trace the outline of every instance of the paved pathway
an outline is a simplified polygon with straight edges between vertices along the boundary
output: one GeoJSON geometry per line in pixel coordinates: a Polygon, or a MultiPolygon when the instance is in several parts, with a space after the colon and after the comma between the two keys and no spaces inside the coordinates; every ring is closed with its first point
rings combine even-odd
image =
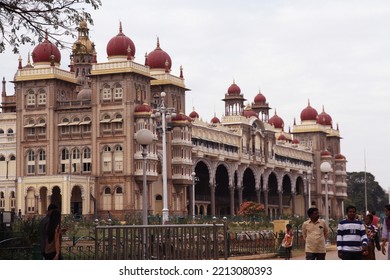
{"type": "MultiPolygon", "coordinates": [[[[332,248],[331,250],[327,252],[326,256],[326,260],[341,260],[338,258],[338,254],[336,248],[332,248]]],[[[305,254],[301,252],[293,252],[291,260],[305,260],[305,254]]],[[[376,251],[376,259],[379,260],[387,260],[387,255],[383,255],[382,252],[378,251],[376,251]]],[[[284,260],[284,258],[272,258],[272,260],[284,260]]]]}

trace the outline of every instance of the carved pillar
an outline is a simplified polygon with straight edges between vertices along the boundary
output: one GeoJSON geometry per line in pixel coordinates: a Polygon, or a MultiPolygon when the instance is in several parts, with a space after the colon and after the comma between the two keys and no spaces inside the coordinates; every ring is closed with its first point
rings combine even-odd
{"type": "Polygon", "coordinates": [[[279,197],[279,217],[281,218],[283,214],[283,191],[281,190],[280,189],[278,193],[279,197]]]}
{"type": "Polygon", "coordinates": [[[260,205],[261,197],[261,191],[259,187],[257,190],[256,188],[256,190],[257,203],[259,203],[260,205]]]}
{"type": "Polygon", "coordinates": [[[296,196],[296,192],[292,192],[292,213],[290,214],[295,215],[295,204],[296,196]]]}
{"type": "Polygon", "coordinates": [[[239,199],[238,203],[239,201],[239,206],[241,206],[242,202],[242,196],[243,190],[243,186],[238,186],[238,201],[239,199]]]}
{"type": "Polygon", "coordinates": [[[211,201],[211,216],[215,216],[215,187],[214,185],[210,185],[211,201]]]}
{"type": "Polygon", "coordinates": [[[268,210],[268,188],[266,187],[263,192],[264,194],[264,208],[266,215],[269,215],[268,210]]]}
{"type": "Polygon", "coordinates": [[[233,216],[235,215],[234,202],[234,186],[230,185],[232,186],[229,186],[230,200],[230,215],[233,216]]]}

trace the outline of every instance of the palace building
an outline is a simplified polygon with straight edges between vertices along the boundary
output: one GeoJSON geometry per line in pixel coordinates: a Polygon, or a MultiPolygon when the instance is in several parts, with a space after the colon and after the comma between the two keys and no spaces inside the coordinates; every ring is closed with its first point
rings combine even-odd
{"type": "Polygon", "coordinates": [[[33,49],[25,64],[21,58],[15,63],[14,94],[6,94],[6,82],[3,78],[0,124],[0,210],[20,212],[27,216],[44,214],[49,203],[56,203],[64,214],[77,214],[105,219],[108,212],[119,219],[143,213],[143,165],[142,146],[136,142],[136,132],[145,128],[153,132],[153,143],[147,146],[146,173],[148,193],[147,206],[150,215],[162,215],[164,209],[172,216],[201,215],[222,216],[235,215],[243,201],[254,201],[263,204],[270,218],[294,215],[304,216],[309,205],[315,205],[325,214],[325,198],[328,193],[330,217],[340,217],[346,195],[346,159],[340,152],[340,132],[323,108],[321,114],[309,104],[301,111],[300,122],[295,121],[291,130],[286,131],[283,119],[275,112],[272,116],[267,98],[260,92],[255,95],[249,103],[235,82],[228,86],[221,86],[221,98],[225,105],[224,115],[204,122],[195,110],[187,114],[185,106],[186,86],[182,67],[177,75],[172,74],[170,55],[163,50],[158,39],[154,50],[145,55],[145,61],[141,63],[135,61],[136,46],[120,25],[119,32],[107,42],[107,62],[98,62],[94,43],[90,41],[88,25],[82,21],[78,28],[78,38],[73,45],[69,69],[60,69],[61,51],[46,38],[33,49]],[[326,160],[333,167],[325,181],[319,165],[326,160]]]}

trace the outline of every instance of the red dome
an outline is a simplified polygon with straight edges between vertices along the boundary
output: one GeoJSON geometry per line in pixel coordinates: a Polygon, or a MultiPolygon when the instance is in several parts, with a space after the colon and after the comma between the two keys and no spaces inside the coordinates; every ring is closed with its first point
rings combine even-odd
{"type": "Polygon", "coordinates": [[[285,141],[286,140],[286,136],[284,134],[280,134],[277,140],[281,141],[285,141]]]}
{"type": "Polygon", "coordinates": [[[119,33],[109,41],[106,48],[107,56],[110,57],[115,56],[119,56],[134,57],[135,55],[135,50],[136,52],[135,46],[132,40],[125,35],[122,31],[122,24],[120,24],[119,33]],[[130,49],[130,54],[129,52],[130,49]]]}
{"type": "Polygon", "coordinates": [[[231,95],[240,95],[241,91],[240,87],[236,84],[235,83],[234,81],[233,83],[228,89],[228,94],[231,95]]]}
{"type": "Polygon", "coordinates": [[[299,144],[299,140],[295,138],[294,138],[292,142],[292,144],[299,144]]]}
{"type": "Polygon", "coordinates": [[[336,160],[345,160],[346,159],[344,155],[340,154],[337,154],[335,157],[336,160]]]}
{"type": "Polygon", "coordinates": [[[262,104],[266,103],[266,99],[264,95],[260,92],[255,96],[254,101],[254,103],[257,104],[262,104]]]}
{"type": "Polygon", "coordinates": [[[199,118],[199,114],[195,111],[192,111],[189,115],[190,118],[195,119],[199,118]]]}
{"type": "Polygon", "coordinates": [[[253,116],[257,118],[258,118],[258,114],[249,107],[246,107],[243,112],[243,116],[247,118],[249,118],[253,116]]]}
{"type": "Polygon", "coordinates": [[[90,88],[83,88],[77,95],[77,100],[91,100],[92,94],[92,89],[90,88]]]}
{"type": "Polygon", "coordinates": [[[186,122],[184,121],[192,122],[192,118],[191,118],[187,116],[183,113],[178,113],[180,114],[175,114],[177,115],[173,118],[172,116],[172,122],[186,122]]]}
{"type": "Polygon", "coordinates": [[[39,44],[35,47],[32,53],[32,57],[33,61],[34,64],[44,62],[51,63],[52,59],[54,59],[54,63],[58,63],[59,64],[61,60],[61,54],[58,48],[48,40],[48,36],[46,34],[45,40],[39,44]]]}
{"type": "Polygon", "coordinates": [[[146,64],[152,69],[165,69],[170,70],[171,68],[172,62],[170,56],[164,51],[160,48],[159,38],[158,40],[157,38],[157,47],[151,52],[150,52],[147,56],[146,64]]]}
{"type": "Polygon", "coordinates": [[[276,110],[274,116],[269,119],[268,123],[274,126],[275,128],[282,129],[284,128],[284,122],[282,118],[277,115],[276,110]]]}
{"type": "Polygon", "coordinates": [[[323,151],[321,151],[321,157],[331,157],[332,155],[329,151],[325,150],[323,151]]]}
{"type": "Polygon", "coordinates": [[[332,120],[331,116],[324,111],[324,108],[322,112],[322,113],[318,115],[317,122],[319,124],[328,126],[332,126],[332,120]]]}
{"type": "Polygon", "coordinates": [[[310,102],[309,102],[307,107],[306,108],[302,110],[301,115],[300,114],[301,121],[316,120],[317,120],[317,118],[318,114],[316,110],[310,106],[310,102]]]}
{"type": "Polygon", "coordinates": [[[215,124],[220,123],[220,121],[218,117],[215,116],[211,119],[211,123],[215,124]]]}
{"type": "Polygon", "coordinates": [[[151,107],[146,103],[141,104],[137,105],[135,109],[135,113],[141,114],[146,113],[151,113],[152,111],[151,107]]]}

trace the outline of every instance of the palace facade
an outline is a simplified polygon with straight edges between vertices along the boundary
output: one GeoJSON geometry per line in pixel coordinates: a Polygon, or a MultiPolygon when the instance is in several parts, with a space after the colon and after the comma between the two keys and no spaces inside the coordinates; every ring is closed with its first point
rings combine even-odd
{"type": "Polygon", "coordinates": [[[234,81],[220,97],[225,104],[224,116],[207,121],[202,120],[195,110],[186,115],[185,101],[187,89],[182,67],[178,76],[171,73],[172,58],[162,49],[158,39],[155,49],[145,56],[144,64],[134,61],[136,49],[134,42],[125,35],[120,24],[119,33],[107,42],[107,62],[98,62],[94,43],[90,41],[88,25],[81,21],[78,30],[78,38],[73,45],[69,70],[60,69],[61,51],[47,39],[34,48],[26,63],[20,58],[13,80],[15,92],[8,96],[3,78],[0,123],[0,210],[20,212],[24,215],[44,214],[49,203],[56,203],[64,214],[77,214],[105,219],[109,214],[123,220],[126,215],[140,215],[142,211],[143,164],[142,147],[136,141],[136,133],[145,127],[154,133],[153,143],[147,146],[146,167],[148,212],[152,215],[160,215],[166,206],[170,216],[199,215],[223,216],[236,214],[242,202],[249,201],[262,202],[270,219],[286,215],[304,215],[309,205],[316,205],[324,214],[326,189],[328,185],[329,211],[331,217],[340,217],[343,212],[343,202],[346,197],[346,158],[341,154],[339,129],[334,127],[331,117],[324,110],[320,113],[309,104],[301,111],[299,124],[295,120],[291,131],[285,131],[284,120],[275,112],[272,116],[266,97],[260,92],[254,96],[253,102],[247,102],[238,85],[234,81]],[[319,165],[326,160],[333,166],[326,183],[319,165]],[[164,165],[163,135],[166,139],[166,165],[164,165]],[[166,199],[164,192],[164,178],[166,178],[166,199]],[[163,108],[165,114],[159,114],[163,108]],[[166,114],[167,120],[161,119],[166,114]]]}

